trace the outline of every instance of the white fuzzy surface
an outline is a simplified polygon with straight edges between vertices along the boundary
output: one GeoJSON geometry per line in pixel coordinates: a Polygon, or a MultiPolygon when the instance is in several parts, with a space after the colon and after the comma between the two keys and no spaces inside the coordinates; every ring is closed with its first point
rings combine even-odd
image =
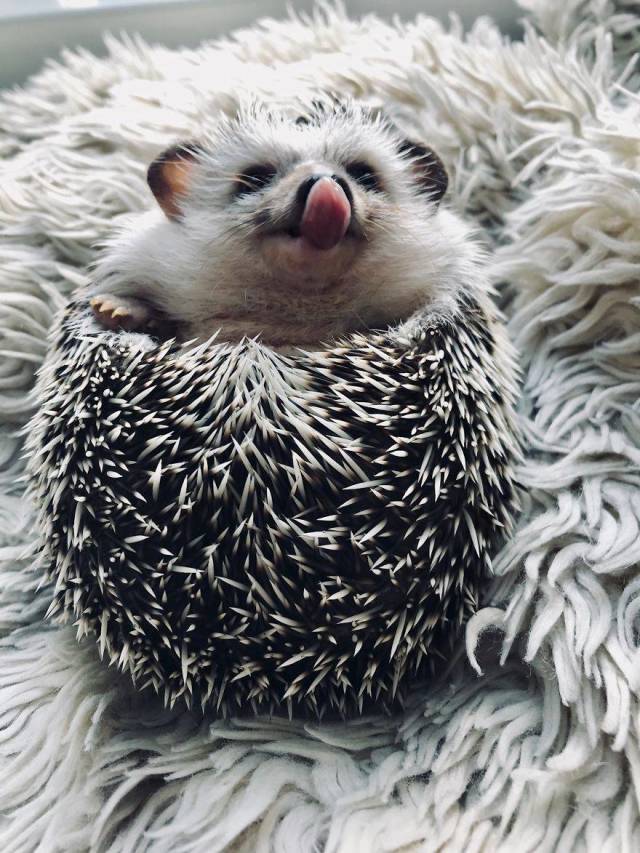
{"type": "Polygon", "coordinates": [[[638,4],[622,0],[525,0],[536,24],[522,44],[507,44],[486,21],[465,38],[426,18],[405,26],[321,16],[311,23],[288,21],[246,31],[233,41],[178,53],[130,41],[110,42],[108,59],[71,54],[0,103],[0,276],[0,849],[4,851],[313,851],[597,851],[605,853],[640,850],[638,790],[640,783],[640,409],[640,107],[637,66],[629,63],[640,46],[638,4]],[[93,243],[107,233],[116,214],[146,206],[144,164],[169,141],[192,133],[247,88],[285,101],[319,84],[391,104],[422,129],[454,173],[451,197],[496,248],[493,266],[525,372],[522,417],[527,446],[521,477],[526,491],[525,510],[516,534],[497,560],[495,583],[468,631],[467,646],[477,673],[462,656],[444,682],[416,696],[404,716],[321,726],[277,721],[201,723],[184,712],[167,712],[132,693],[123,677],[99,663],[92,644],[77,645],[72,628],[61,629],[42,620],[51,594],[30,568],[31,511],[21,498],[18,430],[32,410],[29,395],[53,313],[84,278],[93,243]]]}

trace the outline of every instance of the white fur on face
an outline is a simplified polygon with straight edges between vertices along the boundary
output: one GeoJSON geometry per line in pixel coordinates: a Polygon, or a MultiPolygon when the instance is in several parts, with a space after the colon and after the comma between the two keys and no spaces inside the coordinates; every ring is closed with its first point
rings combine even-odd
{"type": "Polygon", "coordinates": [[[216,134],[200,142],[202,150],[190,168],[188,193],[180,199],[181,218],[170,220],[159,210],[133,218],[97,261],[94,292],[144,297],[179,325],[182,338],[207,338],[219,329],[221,341],[260,336],[266,343],[312,345],[356,329],[385,327],[406,319],[427,302],[445,311],[459,286],[473,286],[481,276],[478,251],[462,221],[421,194],[410,160],[399,152],[401,137],[382,121],[355,107],[319,116],[304,125],[257,107],[221,124],[216,134]],[[314,249],[286,234],[297,214],[296,193],[304,179],[318,172],[338,176],[352,196],[352,222],[348,234],[331,250],[314,249]],[[243,178],[255,166],[269,166],[274,176],[259,190],[237,194],[243,178]],[[369,163],[377,177],[378,188],[366,188],[348,175],[351,163],[369,163]]]}

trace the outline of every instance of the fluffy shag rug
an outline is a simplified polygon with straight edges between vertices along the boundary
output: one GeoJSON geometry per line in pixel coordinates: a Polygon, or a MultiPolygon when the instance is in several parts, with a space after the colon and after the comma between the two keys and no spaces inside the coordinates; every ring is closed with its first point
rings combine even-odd
{"type": "Polygon", "coordinates": [[[358,23],[330,10],[309,21],[270,22],[198,50],[175,52],[130,41],[110,41],[108,58],[72,53],[0,101],[0,275],[0,756],[0,848],[4,851],[239,851],[576,850],[640,850],[640,575],[640,296],[640,77],[634,54],[640,47],[638,4],[621,0],[525,0],[531,18],[523,42],[508,44],[486,20],[466,35],[427,18],[392,26],[369,16],[358,23]],[[235,103],[243,89],[276,100],[310,96],[318,85],[387,104],[421,129],[452,170],[451,202],[477,223],[494,250],[493,273],[525,373],[521,414],[526,446],[520,477],[525,487],[525,506],[517,531],[499,555],[480,611],[468,625],[466,649],[441,681],[413,693],[403,714],[326,725],[263,718],[212,722],[137,694],[123,675],[99,662],[93,643],[76,643],[74,630],[44,620],[53,593],[34,569],[33,510],[24,499],[21,429],[32,412],[34,372],[43,360],[51,318],[85,277],[94,242],[108,232],[117,214],[145,206],[144,167],[169,139],[184,137],[235,103]]]}

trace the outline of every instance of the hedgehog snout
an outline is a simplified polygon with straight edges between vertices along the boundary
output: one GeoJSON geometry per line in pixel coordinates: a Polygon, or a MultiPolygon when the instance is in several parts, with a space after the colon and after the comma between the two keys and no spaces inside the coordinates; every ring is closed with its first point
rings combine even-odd
{"type": "Polygon", "coordinates": [[[329,164],[313,163],[302,163],[274,184],[265,195],[263,208],[253,215],[263,260],[281,282],[285,281],[297,287],[312,282],[317,286],[327,287],[338,282],[353,263],[366,243],[361,239],[363,231],[356,205],[357,194],[347,178],[329,164]]]}
{"type": "Polygon", "coordinates": [[[282,235],[294,238],[305,236],[315,248],[331,248],[339,243],[345,235],[353,237],[362,236],[362,226],[356,202],[354,189],[347,177],[330,164],[312,163],[302,163],[273,183],[260,208],[254,213],[253,220],[259,236],[282,235]]]}
{"type": "Polygon", "coordinates": [[[353,193],[347,181],[342,176],[325,172],[317,172],[304,179],[300,184],[296,193],[296,202],[304,208],[313,187],[323,178],[328,178],[340,187],[343,191],[350,205],[353,205],[353,193]]]}

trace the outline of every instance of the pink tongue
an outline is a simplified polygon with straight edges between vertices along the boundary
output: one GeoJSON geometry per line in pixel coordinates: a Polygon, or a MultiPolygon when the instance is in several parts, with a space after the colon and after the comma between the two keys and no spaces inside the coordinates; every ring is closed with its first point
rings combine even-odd
{"type": "Polygon", "coordinates": [[[307,198],[300,227],[300,233],[317,248],[325,250],[331,249],[341,241],[348,227],[351,216],[351,206],[342,188],[328,176],[319,179],[313,186],[307,198]]]}

